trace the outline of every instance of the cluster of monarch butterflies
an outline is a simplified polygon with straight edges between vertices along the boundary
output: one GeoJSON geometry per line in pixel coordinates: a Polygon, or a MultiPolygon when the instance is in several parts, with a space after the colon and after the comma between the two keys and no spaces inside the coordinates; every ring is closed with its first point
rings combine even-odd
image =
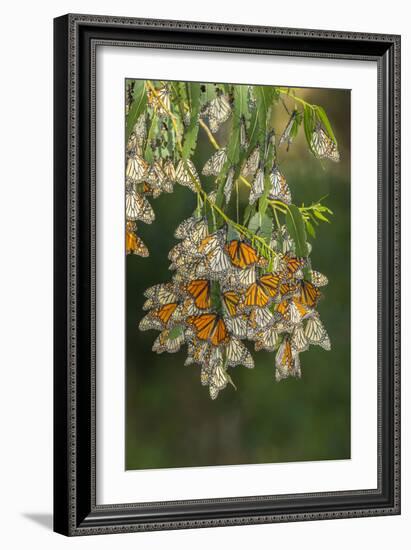
{"type": "MultiPolygon", "coordinates": [[[[139,116],[128,139],[126,147],[126,168],[125,172],[126,192],[126,254],[135,254],[146,258],[150,255],[147,247],[137,233],[137,221],[149,224],[153,222],[155,218],[154,211],[146,196],[156,198],[163,193],[172,193],[174,184],[178,183],[196,193],[196,184],[200,185],[200,180],[193,162],[189,159],[176,159],[176,152],[164,154],[165,135],[173,130],[168,120],[171,107],[169,86],[165,84],[157,89],[146,86],[147,102],[147,111],[139,116]],[[144,152],[149,141],[148,130],[155,115],[160,122],[161,129],[160,138],[156,141],[151,140],[149,144],[153,158],[152,162],[148,162],[145,158],[144,152]]],[[[202,108],[201,117],[207,120],[212,132],[216,132],[222,123],[230,117],[232,110],[229,97],[225,95],[217,88],[216,97],[207,102],[202,108]]],[[[126,91],[126,114],[128,114],[133,100],[134,80],[128,84],[126,91]]]]}
{"type": "MultiPolygon", "coordinates": [[[[250,348],[273,352],[276,381],[290,376],[301,377],[300,354],[314,344],[330,350],[330,340],[317,311],[317,304],[328,281],[324,275],[312,270],[309,259],[296,257],[294,244],[284,225],[272,233],[269,247],[273,254],[269,260],[255,243],[230,232],[228,226],[217,226],[204,209],[202,215],[198,207],[196,214],[181,223],[174,234],[179,241],[169,253],[173,275],[170,281],[155,285],[146,290],[144,308],[146,313],[140,323],[140,330],[156,329],[160,332],[153,345],[153,351],[174,353],[187,346],[187,365],[199,365],[202,384],[208,387],[212,400],[230,383],[235,387],[229,372],[231,368],[240,365],[253,369],[254,363],[250,348]]],[[[150,254],[138,233],[137,223],[151,224],[156,217],[149,199],[173,192],[175,184],[179,184],[198,194],[204,188],[191,156],[195,150],[188,147],[189,155],[182,155],[182,149],[175,146],[176,141],[186,139],[185,130],[192,130],[193,124],[208,126],[210,134],[218,134],[227,121],[236,118],[238,131],[241,163],[235,164],[230,156],[230,136],[225,146],[214,145],[216,150],[206,162],[201,171],[202,176],[211,177],[219,187],[222,180],[223,210],[230,202],[234,186],[241,178],[249,182],[249,207],[258,213],[262,199],[278,201],[286,207],[292,204],[292,197],[287,181],[277,162],[277,148],[284,144],[289,148],[295,137],[302,120],[302,114],[294,110],[277,143],[274,130],[264,132],[264,137],[250,143],[250,124],[245,115],[238,115],[234,101],[233,87],[214,85],[212,97],[205,84],[201,86],[201,100],[196,111],[188,99],[188,86],[182,97],[175,96],[171,83],[155,83],[146,80],[143,90],[146,107],[134,121],[126,146],[126,253],[146,257],[150,254]],[[178,102],[180,110],[180,120],[176,106],[178,102]]],[[[340,161],[337,145],[318,119],[310,139],[309,148],[316,158],[340,161]]],[[[245,111],[257,113],[258,103],[253,86],[247,86],[245,111]]],[[[126,91],[126,113],[130,116],[135,98],[135,81],[130,81],[126,91]]],[[[216,204],[217,188],[207,194],[210,206],[216,204]]]]}
{"type": "Polygon", "coordinates": [[[199,365],[201,383],[209,388],[210,398],[215,399],[220,391],[230,384],[234,385],[229,370],[238,365],[254,368],[253,357],[245,342],[252,342],[256,351],[263,350],[274,352],[275,377],[277,381],[290,376],[301,377],[300,353],[317,344],[327,350],[331,347],[330,340],[316,309],[321,293],[320,289],[328,283],[326,276],[311,270],[308,260],[296,257],[287,247],[292,244],[290,239],[282,239],[282,251],[278,251],[278,234],[274,232],[272,242],[277,252],[272,266],[249,242],[240,238],[230,239],[226,226],[210,233],[207,218],[193,216],[181,222],[174,234],[179,241],[169,252],[170,270],[174,273],[170,281],[154,285],[145,291],[146,300],[143,309],[147,312],[138,325],[142,331],[153,329],[161,332],[153,343],[153,352],[178,352],[183,344],[188,345],[185,365],[199,365]]]}

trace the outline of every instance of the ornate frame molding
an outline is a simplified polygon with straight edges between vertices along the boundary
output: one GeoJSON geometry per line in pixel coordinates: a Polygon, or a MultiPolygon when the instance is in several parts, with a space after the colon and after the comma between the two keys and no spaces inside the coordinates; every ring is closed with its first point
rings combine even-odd
{"type": "Polygon", "coordinates": [[[280,28],[83,15],[68,15],[55,19],[55,370],[55,530],[66,535],[83,535],[151,530],[175,529],[400,514],[400,36],[388,35],[280,28]],[[378,211],[379,221],[378,245],[379,267],[378,300],[379,306],[378,333],[378,486],[376,490],[252,497],[138,504],[96,505],[95,446],[95,239],[95,94],[96,48],[103,44],[118,46],[150,47],[293,56],[344,58],[378,62],[378,211]],[[90,151],[86,150],[82,143],[90,143],[90,151]]]}

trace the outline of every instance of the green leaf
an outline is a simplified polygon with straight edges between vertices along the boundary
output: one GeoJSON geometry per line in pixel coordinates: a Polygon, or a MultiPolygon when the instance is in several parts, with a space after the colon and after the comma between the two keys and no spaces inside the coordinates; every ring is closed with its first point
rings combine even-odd
{"type": "Polygon", "coordinates": [[[272,220],[269,216],[265,214],[261,214],[261,212],[258,212],[252,216],[248,225],[248,228],[252,233],[257,234],[263,238],[268,244],[270,242],[272,235],[272,220]]]}
{"type": "Polygon", "coordinates": [[[315,116],[313,111],[311,107],[304,105],[304,115],[303,119],[304,123],[304,130],[306,138],[307,143],[310,150],[314,153],[311,143],[312,143],[312,137],[315,126],[315,116]]]}
{"type": "Polygon", "coordinates": [[[137,121],[139,117],[142,113],[146,106],[147,102],[147,97],[145,85],[145,80],[139,80],[135,82],[133,97],[133,101],[129,112],[127,116],[126,125],[126,140],[128,140],[137,121]]]}
{"type": "Polygon", "coordinates": [[[239,233],[232,225],[228,225],[227,234],[227,242],[228,242],[232,240],[237,240],[240,238],[240,234],[239,233]]]}
{"type": "Polygon", "coordinates": [[[314,226],[313,226],[309,220],[305,220],[306,228],[309,234],[314,238],[316,238],[316,234],[314,226]]]}
{"type": "Polygon", "coordinates": [[[261,223],[261,214],[257,211],[251,218],[248,224],[248,229],[255,234],[257,233],[260,227],[261,223]]]}
{"type": "Polygon", "coordinates": [[[179,337],[183,332],[183,327],[180,325],[178,325],[171,328],[169,334],[169,339],[175,339],[179,337]]]}
{"type": "Polygon", "coordinates": [[[245,209],[244,214],[243,221],[243,225],[247,225],[247,224],[250,219],[254,214],[256,209],[256,205],[254,204],[252,205],[248,204],[245,209]]]}
{"type": "Polygon", "coordinates": [[[269,86],[254,86],[254,92],[257,102],[257,106],[259,126],[259,132],[260,139],[265,139],[266,131],[267,133],[268,116],[270,112],[273,101],[274,95],[274,89],[269,86]]]}
{"type": "Polygon", "coordinates": [[[306,238],[306,234],[304,221],[300,211],[297,206],[291,204],[287,209],[286,219],[286,223],[287,229],[291,237],[295,243],[295,251],[297,256],[302,257],[306,257],[308,254],[308,250],[306,238]]]}
{"type": "Polygon", "coordinates": [[[320,106],[316,106],[316,112],[330,138],[337,144],[337,140],[336,139],[329,120],[324,109],[320,106]]]}
{"type": "Polygon", "coordinates": [[[206,85],[205,83],[205,92],[203,95],[203,103],[205,104],[212,100],[216,98],[216,89],[215,85],[211,83],[207,83],[206,85]]]}
{"type": "Polygon", "coordinates": [[[314,210],[314,215],[320,220],[325,222],[330,223],[330,220],[319,211],[318,210],[314,210]]]}
{"type": "Polygon", "coordinates": [[[183,145],[182,158],[186,160],[190,158],[196,148],[199,126],[198,118],[200,107],[201,85],[198,83],[188,83],[191,103],[191,114],[190,123],[184,134],[184,140],[183,145]]]}
{"type": "Polygon", "coordinates": [[[267,215],[265,213],[262,217],[261,221],[260,232],[260,236],[265,240],[267,244],[269,244],[271,240],[272,234],[273,223],[271,218],[267,215]]]}

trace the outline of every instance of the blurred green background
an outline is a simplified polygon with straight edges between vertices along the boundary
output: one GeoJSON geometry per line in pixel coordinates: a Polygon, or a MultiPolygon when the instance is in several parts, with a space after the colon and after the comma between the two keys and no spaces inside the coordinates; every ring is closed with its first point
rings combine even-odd
{"type": "MultiPolygon", "coordinates": [[[[195,196],[187,189],[177,185],[173,195],[163,195],[152,201],[157,220],[151,225],[139,224],[139,232],[151,253],[148,259],[128,255],[126,259],[126,429],[125,469],[136,469],[343,459],[350,458],[350,92],[346,90],[309,89],[295,88],[295,93],[309,102],[322,105],[328,114],[339,144],[342,162],[318,161],[308,151],[302,127],[288,153],[283,145],[279,154],[280,166],[288,181],[296,204],[309,204],[328,194],[323,202],[334,211],[331,225],[323,223],[317,229],[317,239],[311,239],[313,250],[311,256],[313,268],[327,275],[330,280],[318,308],[332,343],[332,350],[328,352],[316,346],[301,354],[302,380],[288,379],[276,384],[274,377],[274,354],[261,351],[253,354],[256,367],[252,370],[239,366],[230,371],[238,391],[229,386],[212,402],[207,389],[200,384],[200,368],[196,366],[185,367],[186,347],[176,354],[158,355],[150,350],[158,331],[140,332],[137,326],[143,315],[144,290],[151,285],[169,280],[171,273],[168,269],[168,251],[176,242],[172,234],[179,222],[190,215],[195,207],[195,196]]],[[[199,171],[214,150],[200,128],[199,145],[194,160],[199,171]]],[[[289,116],[279,103],[274,110],[275,131],[281,134],[289,116]]],[[[227,129],[223,127],[216,137],[223,143],[227,129]]],[[[291,112],[295,103],[290,99],[284,99],[291,112]]]]}

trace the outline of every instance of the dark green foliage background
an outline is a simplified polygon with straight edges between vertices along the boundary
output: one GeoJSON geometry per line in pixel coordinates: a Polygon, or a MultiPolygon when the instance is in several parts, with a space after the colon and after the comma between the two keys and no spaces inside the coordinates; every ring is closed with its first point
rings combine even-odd
{"type": "MultiPolygon", "coordinates": [[[[189,216],[195,207],[195,196],[188,190],[177,185],[173,195],[163,195],[152,202],[156,215],[156,222],[150,226],[139,224],[139,232],[152,254],[146,260],[133,255],[126,258],[127,295],[126,306],[126,429],[125,469],[136,469],[340,459],[350,458],[350,92],[339,90],[296,89],[296,94],[308,101],[323,106],[329,117],[339,144],[342,161],[337,164],[327,161],[320,163],[307,149],[303,128],[288,153],[283,146],[279,156],[280,166],[288,181],[296,204],[309,204],[328,194],[324,203],[335,212],[331,224],[322,223],[317,229],[317,239],[308,239],[313,243],[312,267],[326,274],[330,280],[318,309],[332,341],[332,349],[329,353],[318,347],[312,347],[301,355],[302,380],[288,379],[279,383],[274,382],[274,355],[266,352],[253,353],[256,365],[253,371],[238,366],[230,371],[238,390],[228,386],[214,402],[209,397],[207,388],[201,386],[199,366],[184,367],[186,347],[176,355],[165,354],[157,355],[150,349],[158,332],[140,332],[137,327],[142,316],[143,292],[148,286],[169,280],[167,253],[176,242],[173,236],[174,229],[182,219],[189,216]]],[[[198,148],[194,160],[199,169],[214,151],[200,128],[198,148]]],[[[289,118],[279,103],[274,110],[276,132],[281,132],[289,118]]],[[[224,144],[224,127],[216,137],[224,144]]],[[[286,100],[291,111],[294,103],[286,100]]]]}

